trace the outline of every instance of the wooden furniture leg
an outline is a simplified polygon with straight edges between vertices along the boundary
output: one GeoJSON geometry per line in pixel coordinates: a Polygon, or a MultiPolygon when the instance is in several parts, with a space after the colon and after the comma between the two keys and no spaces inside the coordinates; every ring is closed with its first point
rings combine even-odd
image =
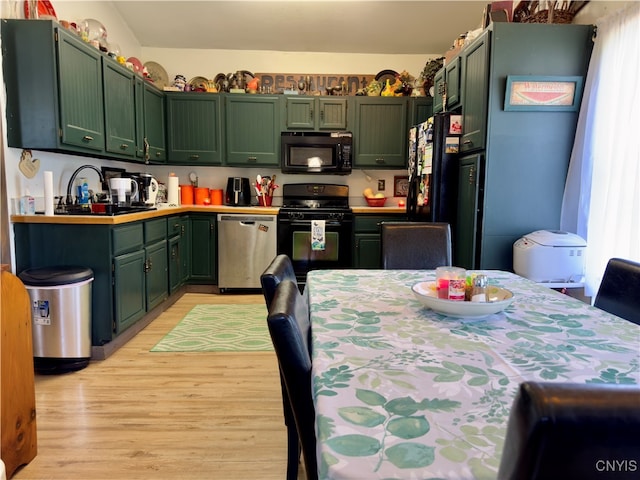
{"type": "Polygon", "coordinates": [[[35,391],[30,298],[25,286],[16,276],[7,271],[2,271],[0,281],[1,287],[0,322],[0,358],[1,366],[0,389],[0,407],[1,433],[0,456],[5,465],[7,478],[11,478],[19,466],[29,463],[37,454],[37,446],[35,391]]]}

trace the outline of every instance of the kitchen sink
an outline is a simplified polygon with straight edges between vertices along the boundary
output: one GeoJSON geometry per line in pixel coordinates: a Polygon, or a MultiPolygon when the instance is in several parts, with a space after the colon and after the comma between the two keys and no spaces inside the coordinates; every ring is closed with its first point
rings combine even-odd
{"type": "Polygon", "coordinates": [[[103,216],[111,216],[150,211],[156,210],[156,207],[145,206],[141,205],[137,206],[120,206],[112,204],[93,204],[93,210],[91,205],[64,205],[56,207],[55,212],[54,210],[55,215],[80,215],[103,216]]]}

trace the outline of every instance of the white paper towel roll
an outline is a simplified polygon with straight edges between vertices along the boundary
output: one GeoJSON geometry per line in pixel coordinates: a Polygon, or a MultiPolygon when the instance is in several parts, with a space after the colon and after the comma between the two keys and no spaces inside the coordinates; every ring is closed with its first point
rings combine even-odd
{"type": "Polygon", "coordinates": [[[52,171],[44,171],[44,195],[45,211],[45,215],[50,216],[54,216],[54,205],[53,182],[52,171]]]}
{"type": "Polygon", "coordinates": [[[167,201],[170,206],[179,206],[179,177],[172,174],[168,177],[167,188],[167,201]]]}

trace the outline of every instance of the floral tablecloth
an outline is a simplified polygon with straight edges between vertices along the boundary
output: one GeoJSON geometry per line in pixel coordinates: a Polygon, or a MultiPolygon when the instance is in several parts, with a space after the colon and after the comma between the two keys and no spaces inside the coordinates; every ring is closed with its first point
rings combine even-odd
{"type": "Polygon", "coordinates": [[[480,319],[460,319],[441,315],[421,305],[410,289],[416,282],[434,281],[434,271],[389,270],[319,270],[308,273],[307,288],[311,311],[313,364],[312,376],[320,479],[496,479],[510,410],[518,385],[525,380],[569,382],[640,384],[640,327],[572,298],[505,271],[485,271],[491,284],[512,290],[516,299],[505,311],[480,319]]]}

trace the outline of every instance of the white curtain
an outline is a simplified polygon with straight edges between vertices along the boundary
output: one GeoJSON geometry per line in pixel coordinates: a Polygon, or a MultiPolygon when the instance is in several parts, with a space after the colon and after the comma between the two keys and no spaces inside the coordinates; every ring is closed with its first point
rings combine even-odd
{"type": "Polygon", "coordinates": [[[612,257],[621,257],[640,262],[640,3],[636,3],[597,22],[597,34],[586,80],[584,92],[564,195],[561,219],[561,229],[576,233],[587,241],[585,276],[585,294],[593,297],[597,292],[607,261],[612,257]]]}

